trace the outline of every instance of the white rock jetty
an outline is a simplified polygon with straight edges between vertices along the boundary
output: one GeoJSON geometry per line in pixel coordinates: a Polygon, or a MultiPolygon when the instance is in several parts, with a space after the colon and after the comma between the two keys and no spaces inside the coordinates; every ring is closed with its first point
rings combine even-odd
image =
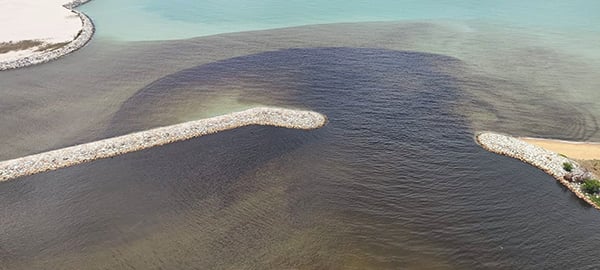
{"type": "Polygon", "coordinates": [[[320,128],[326,124],[327,119],[324,115],[312,111],[267,107],[258,107],[250,109],[219,116],[143,131],[121,136],[32,155],[6,161],[0,162],[0,182],[20,177],[71,166],[99,159],[112,157],[157,146],[168,144],[218,132],[251,125],[261,125],[308,130],[320,128]]]}
{"type": "Polygon", "coordinates": [[[590,200],[589,195],[581,191],[581,183],[566,181],[565,176],[570,173],[563,168],[563,164],[566,162],[573,164],[572,172],[581,173],[585,171],[577,162],[553,152],[526,142],[517,138],[507,135],[490,132],[480,132],[475,137],[478,144],[488,151],[518,159],[534,166],[544,171],[556,179],[565,186],[575,193],[576,196],[587,202],[595,208],[600,209],[600,207],[590,200]]]}

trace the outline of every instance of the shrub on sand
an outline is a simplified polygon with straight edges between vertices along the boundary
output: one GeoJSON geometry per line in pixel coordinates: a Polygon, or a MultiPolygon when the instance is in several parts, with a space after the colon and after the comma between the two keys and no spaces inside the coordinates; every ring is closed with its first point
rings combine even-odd
{"type": "Polygon", "coordinates": [[[569,162],[564,162],[563,165],[563,169],[568,172],[571,172],[573,169],[573,165],[569,162]]]}
{"type": "Polygon", "coordinates": [[[593,179],[585,179],[581,187],[583,191],[589,194],[595,194],[599,192],[600,190],[600,181],[593,179]]]}
{"type": "Polygon", "coordinates": [[[590,196],[590,198],[592,201],[593,202],[597,205],[600,206],[600,197],[594,196],[590,196]]]}

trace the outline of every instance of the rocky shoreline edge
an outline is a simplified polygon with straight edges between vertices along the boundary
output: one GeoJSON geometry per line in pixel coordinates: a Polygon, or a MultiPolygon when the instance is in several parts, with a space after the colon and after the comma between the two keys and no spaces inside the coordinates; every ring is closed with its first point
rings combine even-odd
{"type": "Polygon", "coordinates": [[[91,39],[94,33],[95,29],[93,22],[88,16],[81,12],[73,9],[92,0],[75,0],[63,5],[63,6],[79,16],[82,22],[82,28],[75,39],[64,46],[57,49],[36,54],[20,58],[20,59],[4,62],[0,62],[0,71],[25,67],[45,63],[56,59],[60,57],[71,53],[85,46],[91,39]]]}
{"type": "Polygon", "coordinates": [[[317,112],[302,110],[297,110],[269,107],[256,107],[250,109],[219,116],[152,129],[121,136],[83,144],[0,162],[0,182],[6,181],[25,176],[72,166],[100,159],[112,157],[132,152],[172,143],[245,126],[256,125],[272,126],[305,130],[317,129],[325,125],[327,121],[327,117],[317,112]]]}
{"type": "Polygon", "coordinates": [[[586,194],[581,190],[581,183],[568,181],[569,175],[589,173],[585,169],[576,162],[566,157],[553,152],[531,144],[511,136],[490,132],[481,132],[475,135],[475,140],[480,146],[489,151],[498,154],[518,159],[542,170],[553,177],[573,192],[578,197],[586,202],[596,209],[600,210],[600,206],[593,202],[589,196],[594,196],[586,194]],[[570,163],[573,167],[571,172],[565,171],[563,163],[570,163]]]}

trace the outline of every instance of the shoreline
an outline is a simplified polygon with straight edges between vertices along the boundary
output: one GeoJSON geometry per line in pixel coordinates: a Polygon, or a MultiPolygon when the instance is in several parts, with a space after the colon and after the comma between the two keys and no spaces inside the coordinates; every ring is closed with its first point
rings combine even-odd
{"type": "MultiPolygon", "coordinates": [[[[0,71],[15,69],[49,62],[57,59],[65,55],[67,55],[85,46],[92,38],[95,31],[95,27],[91,19],[85,14],[74,9],[75,8],[92,0],[74,0],[62,5],[62,7],[67,9],[78,16],[80,18],[82,26],[77,36],[65,45],[59,48],[51,50],[47,50],[39,53],[35,52],[30,53],[17,59],[5,61],[0,61],[0,71]]],[[[19,40],[15,40],[12,42],[19,42],[19,40]]]]}
{"type": "Polygon", "coordinates": [[[533,144],[551,151],[562,154],[574,159],[581,160],[600,160],[600,143],[594,142],[583,142],[573,141],[559,140],[542,138],[522,137],[518,137],[522,140],[531,144],[533,144]]]}
{"type": "Polygon", "coordinates": [[[599,145],[600,147],[600,142],[596,142],[578,141],[573,141],[557,139],[542,138],[536,137],[515,137],[522,140],[531,140],[547,142],[553,142],[566,144],[575,145],[599,145]]]}
{"type": "Polygon", "coordinates": [[[484,149],[491,152],[520,160],[535,167],[542,170],[554,178],[574,193],[579,198],[583,200],[596,209],[600,210],[600,206],[592,201],[589,196],[581,190],[581,184],[574,182],[570,182],[565,179],[568,173],[563,167],[563,163],[567,162],[573,164],[573,172],[582,173],[586,171],[577,161],[530,143],[515,137],[491,132],[480,132],[475,135],[475,141],[484,149]]]}
{"type": "Polygon", "coordinates": [[[0,162],[0,182],[6,181],[21,177],[72,166],[100,159],[113,157],[162,145],[173,143],[250,125],[259,125],[308,130],[318,129],[326,124],[327,120],[326,116],[312,111],[287,109],[272,107],[257,107],[246,110],[227,114],[138,132],[88,143],[73,146],[0,162]]]}

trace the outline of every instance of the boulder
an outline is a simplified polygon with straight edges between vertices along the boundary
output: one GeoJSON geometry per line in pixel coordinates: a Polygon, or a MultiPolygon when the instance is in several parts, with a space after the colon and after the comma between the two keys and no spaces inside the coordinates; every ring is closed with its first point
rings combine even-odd
{"type": "Polygon", "coordinates": [[[573,176],[573,174],[572,173],[568,173],[564,175],[564,179],[570,182],[573,182],[574,181],[573,176]]]}

